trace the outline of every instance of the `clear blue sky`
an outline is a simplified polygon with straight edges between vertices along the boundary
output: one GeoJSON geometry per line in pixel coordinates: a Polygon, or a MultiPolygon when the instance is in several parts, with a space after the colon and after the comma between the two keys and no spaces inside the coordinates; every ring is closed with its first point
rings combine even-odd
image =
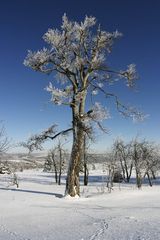
{"type": "MultiPolygon", "coordinates": [[[[49,101],[51,96],[44,89],[49,81],[48,77],[39,73],[33,71],[23,65],[23,61],[27,53],[28,49],[35,50],[40,49],[43,45],[42,37],[49,27],[60,27],[62,15],[66,12],[69,18],[78,21],[83,19],[86,14],[95,16],[105,30],[112,31],[117,29],[125,35],[115,44],[112,55],[109,60],[113,67],[124,69],[127,64],[136,63],[140,79],[137,84],[138,88],[138,92],[132,92],[124,87],[116,87],[115,91],[121,97],[122,101],[129,103],[138,107],[151,116],[143,123],[133,124],[131,120],[127,120],[120,117],[113,108],[112,103],[109,108],[112,118],[104,123],[110,130],[110,134],[97,137],[97,142],[98,150],[105,149],[115,136],[123,136],[128,139],[134,137],[137,133],[142,136],[159,142],[160,130],[160,82],[159,78],[160,66],[160,2],[157,0],[78,0],[21,0],[0,0],[0,33],[1,31],[0,43],[0,119],[4,121],[9,136],[16,141],[21,141],[27,138],[29,134],[38,132],[49,126],[54,122],[59,123],[61,130],[70,125],[70,113],[67,108],[53,106],[49,101]]],[[[106,101],[106,106],[109,106],[106,101]]]]}

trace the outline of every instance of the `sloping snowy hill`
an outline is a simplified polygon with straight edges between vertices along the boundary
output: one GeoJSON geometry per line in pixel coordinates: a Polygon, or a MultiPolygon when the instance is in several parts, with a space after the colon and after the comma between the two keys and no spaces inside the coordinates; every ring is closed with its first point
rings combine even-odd
{"type": "MultiPolygon", "coordinates": [[[[18,174],[20,188],[16,189],[14,185],[7,188],[9,180],[9,175],[0,176],[0,240],[89,240],[160,240],[160,186],[156,185],[152,187],[144,186],[141,190],[137,190],[135,185],[117,185],[114,189],[111,194],[108,193],[104,183],[95,181],[91,182],[89,186],[81,188],[82,197],[74,199],[68,197],[64,198],[63,195],[65,186],[64,183],[60,186],[55,185],[53,177],[51,173],[44,173],[40,170],[29,170],[18,174]]],[[[91,179],[104,179],[99,172],[94,171],[91,179]]]]}

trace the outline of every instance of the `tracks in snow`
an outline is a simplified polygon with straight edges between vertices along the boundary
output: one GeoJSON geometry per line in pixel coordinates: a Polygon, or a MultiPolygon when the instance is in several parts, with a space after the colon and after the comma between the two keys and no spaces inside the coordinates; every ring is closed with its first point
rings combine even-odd
{"type": "MultiPolygon", "coordinates": [[[[93,220],[93,224],[95,225],[95,224],[100,226],[96,231],[96,232],[89,237],[88,240],[97,240],[101,239],[101,236],[102,238],[105,232],[108,228],[108,224],[105,219],[96,218],[87,214],[83,213],[80,211],[76,209],[74,210],[81,215],[89,218],[93,220]]],[[[85,239],[80,239],[83,240],[85,239]]]]}
{"type": "Polygon", "coordinates": [[[8,234],[9,239],[22,240],[32,240],[30,238],[26,238],[23,236],[19,234],[8,229],[4,224],[0,223],[0,233],[4,233],[8,234]]]}
{"type": "Polygon", "coordinates": [[[101,219],[100,223],[100,227],[94,234],[90,236],[89,240],[95,240],[99,239],[103,236],[105,232],[108,228],[108,223],[104,220],[106,219],[101,219]]]}

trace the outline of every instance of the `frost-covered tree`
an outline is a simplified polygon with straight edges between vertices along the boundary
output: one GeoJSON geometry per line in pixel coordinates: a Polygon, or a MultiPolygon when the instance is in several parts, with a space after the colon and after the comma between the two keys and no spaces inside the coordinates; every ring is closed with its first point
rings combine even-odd
{"type": "Polygon", "coordinates": [[[156,145],[152,142],[150,142],[144,139],[145,140],[139,141],[134,140],[134,147],[136,144],[136,149],[139,149],[140,154],[141,152],[141,157],[139,161],[141,164],[137,165],[137,166],[142,169],[139,169],[139,173],[141,170],[141,174],[143,178],[147,177],[148,179],[149,185],[152,186],[152,178],[155,178],[155,172],[158,168],[159,158],[158,149],[156,145]]]}
{"type": "Polygon", "coordinates": [[[9,166],[7,161],[3,159],[3,155],[6,153],[10,146],[10,141],[8,137],[7,136],[5,128],[3,125],[4,124],[1,124],[0,129],[0,174],[9,173],[10,171],[9,166]]]}
{"type": "Polygon", "coordinates": [[[9,148],[10,146],[10,142],[8,137],[7,136],[5,128],[1,123],[0,130],[0,156],[6,152],[9,148]]]}
{"type": "Polygon", "coordinates": [[[55,180],[58,185],[62,184],[61,183],[61,176],[64,171],[66,168],[66,151],[63,147],[63,143],[59,140],[57,145],[52,149],[49,152],[46,158],[46,160],[44,166],[44,171],[54,172],[55,174],[55,180]]]}
{"type": "Polygon", "coordinates": [[[81,158],[83,153],[83,139],[84,133],[90,135],[94,123],[104,131],[101,121],[109,118],[109,114],[106,108],[101,105],[100,103],[96,102],[94,96],[99,93],[103,94],[106,98],[113,98],[119,112],[126,116],[131,116],[134,120],[142,118],[142,114],[132,107],[123,105],[115,94],[111,92],[108,92],[108,87],[120,80],[126,83],[127,87],[132,88],[134,85],[134,81],[137,77],[135,66],[134,64],[130,64],[125,70],[113,70],[107,63],[108,56],[111,52],[114,41],[123,35],[117,31],[111,33],[101,29],[101,26],[96,24],[96,18],[86,16],[83,22],[77,23],[79,22],[70,21],[65,14],[63,15],[61,29],[49,29],[43,36],[44,41],[48,44],[48,48],[43,48],[35,52],[29,51],[24,63],[27,66],[32,68],[33,70],[48,74],[57,73],[58,84],[54,81],[47,86],[46,89],[51,95],[51,99],[54,104],[68,106],[72,112],[72,127],[59,133],[56,132],[55,128],[50,128],[52,135],[44,134],[34,137],[30,143],[35,141],[38,144],[37,138],[41,143],[48,138],[54,139],[57,134],[63,134],[71,130],[73,134],[73,142],[71,155],[66,184],[66,193],[73,197],[76,195],[80,195],[79,176],[81,158]],[[93,104],[87,109],[86,106],[86,101],[90,95],[93,104]]]}
{"type": "Polygon", "coordinates": [[[122,139],[118,139],[114,142],[113,149],[114,155],[116,160],[120,163],[121,171],[122,169],[123,179],[129,183],[133,168],[133,166],[132,152],[132,144],[130,143],[125,143],[122,139]]]}

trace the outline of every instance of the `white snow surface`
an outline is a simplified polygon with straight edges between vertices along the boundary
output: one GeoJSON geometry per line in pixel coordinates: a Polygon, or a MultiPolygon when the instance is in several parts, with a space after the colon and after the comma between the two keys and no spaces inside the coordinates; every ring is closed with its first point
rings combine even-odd
{"type": "Polygon", "coordinates": [[[8,186],[9,175],[0,175],[0,240],[103,240],[160,240],[160,187],[158,184],[153,186],[152,188],[146,185],[139,191],[134,184],[126,184],[116,185],[112,193],[108,193],[104,183],[99,180],[104,178],[102,172],[92,171],[91,176],[91,181],[89,185],[85,187],[81,186],[81,198],[63,197],[65,186],[65,179],[63,179],[61,186],[57,186],[54,182],[53,174],[49,173],[45,173],[40,170],[29,170],[18,174],[20,188],[18,189],[14,186],[8,186]]]}

